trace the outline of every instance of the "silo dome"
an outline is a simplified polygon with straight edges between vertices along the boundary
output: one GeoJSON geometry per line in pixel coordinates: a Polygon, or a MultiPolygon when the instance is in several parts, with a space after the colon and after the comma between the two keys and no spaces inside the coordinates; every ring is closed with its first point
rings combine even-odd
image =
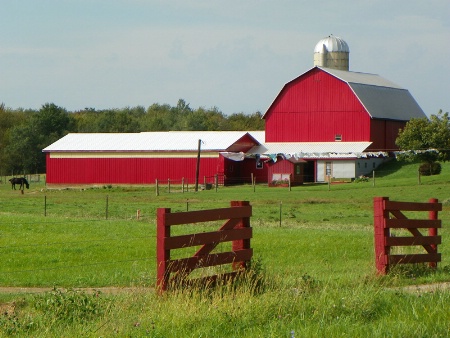
{"type": "Polygon", "coordinates": [[[314,49],[314,66],[338,69],[349,71],[349,48],[347,43],[341,38],[336,36],[331,35],[320,40],[316,45],[314,49]]]}
{"type": "Polygon", "coordinates": [[[314,53],[321,53],[323,49],[324,49],[329,52],[343,52],[350,53],[348,45],[344,40],[339,37],[331,35],[329,36],[324,38],[319,41],[316,45],[314,51],[314,53]]]}

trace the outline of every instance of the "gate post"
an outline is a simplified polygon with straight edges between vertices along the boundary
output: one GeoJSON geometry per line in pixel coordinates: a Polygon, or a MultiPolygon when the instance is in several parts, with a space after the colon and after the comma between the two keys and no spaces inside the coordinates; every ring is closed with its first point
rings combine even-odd
{"type": "MultiPolygon", "coordinates": [[[[431,220],[437,220],[438,218],[438,211],[429,211],[429,217],[427,217],[431,220]]],[[[438,231],[437,228],[429,228],[428,231],[428,236],[436,236],[438,235],[438,231]]],[[[429,262],[429,266],[435,268],[437,267],[437,262],[429,262]]],[[[438,203],[438,199],[434,198],[430,198],[429,203],[438,203]]],[[[435,244],[430,244],[431,248],[437,253],[437,245],[435,244]]]]}
{"type": "Polygon", "coordinates": [[[170,237],[170,226],[166,226],[166,214],[171,212],[171,208],[158,208],[157,211],[157,286],[160,291],[164,291],[168,289],[169,275],[171,275],[167,272],[168,264],[170,257],[170,250],[166,250],[165,245],[165,238],[170,237]]]}
{"type": "MultiPolygon", "coordinates": [[[[232,251],[235,251],[245,249],[250,249],[250,239],[241,239],[243,240],[238,240],[232,241],[232,251]]],[[[235,227],[235,229],[242,228],[249,228],[250,226],[250,219],[249,217],[245,217],[240,220],[240,221],[235,227]]],[[[250,205],[249,201],[231,201],[230,205],[233,207],[249,206],[250,205]]],[[[232,265],[234,270],[238,270],[247,268],[247,266],[246,262],[234,262],[232,265]]]]}
{"type": "Polygon", "coordinates": [[[386,239],[390,233],[389,228],[386,228],[385,224],[386,224],[387,213],[385,210],[385,201],[389,201],[389,197],[374,197],[374,227],[375,255],[375,259],[376,267],[378,274],[385,274],[388,272],[389,268],[388,256],[390,252],[390,247],[386,246],[386,239]]]}

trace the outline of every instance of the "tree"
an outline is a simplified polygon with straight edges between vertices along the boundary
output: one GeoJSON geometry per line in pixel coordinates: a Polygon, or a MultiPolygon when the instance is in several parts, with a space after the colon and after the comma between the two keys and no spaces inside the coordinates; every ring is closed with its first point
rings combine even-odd
{"type": "Polygon", "coordinates": [[[402,151],[399,155],[400,159],[412,161],[419,160],[430,164],[437,161],[446,161],[450,160],[450,127],[449,112],[443,113],[441,109],[437,115],[431,115],[430,119],[422,118],[411,119],[406,125],[404,129],[401,129],[397,138],[396,143],[402,151]]]}
{"type": "Polygon", "coordinates": [[[54,142],[63,136],[69,131],[71,123],[71,119],[65,109],[52,104],[46,103],[38,112],[34,112],[24,122],[9,129],[8,134],[8,143],[5,147],[5,153],[8,154],[8,168],[15,172],[45,172],[45,156],[42,152],[42,149],[54,142]]]}
{"type": "Polygon", "coordinates": [[[228,117],[228,122],[230,126],[230,130],[264,130],[264,125],[265,127],[264,121],[260,112],[257,112],[249,115],[242,113],[235,113],[228,117]]]}
{"type": "Polygon", "coordinates": [[[9,130],[9,134],[10,143],[5,147],[5,151],[11,155],[4,159],[9,169],[13,174],[36,172],[43,172],[45,167],[44,168],[45,159],[41,152],[42,148],[39,150],[39,137],[36,135],[34,125],[31,123],[25,123],[13,127],[9,130]]]}
{"type": "Polygon", "coordinates": [[[0,106],[0,174],[3,174],[23,171],[23,161],[18,161],[17,158],[22,158],[22,155],[11,148],[10,145],[15,143],[15,136],[21,143],[23,137],[17,135],[17,130],[14,130],[27,123],[27,121],[31,119],[32,115],[36,113],[35,111],[24,111],[23,109],[13,110],[7,107],[2,103],[0,106]]]}

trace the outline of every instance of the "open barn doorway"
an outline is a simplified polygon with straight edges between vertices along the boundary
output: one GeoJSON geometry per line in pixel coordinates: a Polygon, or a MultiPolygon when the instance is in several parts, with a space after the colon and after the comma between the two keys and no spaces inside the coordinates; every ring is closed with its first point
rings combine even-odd
{"type": "Polygon", "coordinates": [[[311,183],[315,182],[315,161],[307,161],[304,165],[304,183],[311,183]]]}

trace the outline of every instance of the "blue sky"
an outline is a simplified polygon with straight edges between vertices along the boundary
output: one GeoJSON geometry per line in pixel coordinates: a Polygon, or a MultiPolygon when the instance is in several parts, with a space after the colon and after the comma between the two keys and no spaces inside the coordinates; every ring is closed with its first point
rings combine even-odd
{"type": "Polygon", "coordinates": [[[131,107],[139,105],[147,107],[154,103],[175,105],[181,97],[193,108],[216,107],[225,114],[265,112],[284,84],[312,68],[314,47],[319,40],[331,34],[341,37],[348,43],[350,50],[350,70],[378,74],[408,89],[427,115],[436,114],[440,108],[450,112],[450,0],[366,0],[328,1],[278,0],[219,1],[87,0],[32,0],[8,1],[0,0],[2,16],[0,24],[0,102],[11,108],[39,108],[45,103],[53,103],[72,111],[90,107],[98,109],[131,107]]]}

